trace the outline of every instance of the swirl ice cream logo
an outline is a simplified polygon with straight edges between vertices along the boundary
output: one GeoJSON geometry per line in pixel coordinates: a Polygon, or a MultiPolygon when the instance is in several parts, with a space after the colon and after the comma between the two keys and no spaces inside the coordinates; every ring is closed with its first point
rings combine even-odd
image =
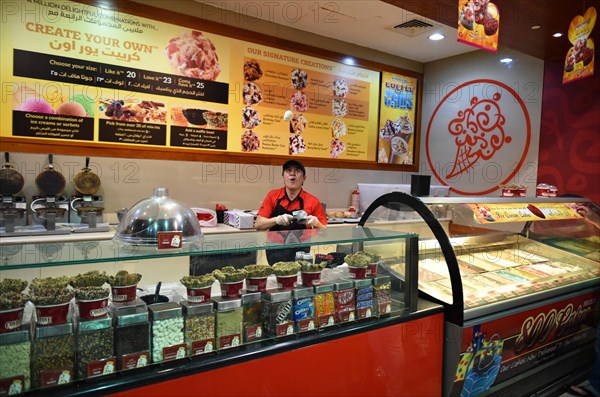
{"type": "Polygon", "coordinates": [[[501,97],[501,93],[495,93],[491,100],[487,99],[481,100],[474,96],[470,102],[471,107],[458,112],[458,117],[452,120],[448,126],[448,131],[455,136],[455,143],[458,149],[453,169],[446,176],[447,180],[452,178],[472,167],[481,158],[487,160],[491,159],[498,150],[506,143],[510,143],[512,138],[506,135],[503,127],[506,120],[497,102],[501,97]]]}
{"type": "Polygon", "coordinates": [[[425,139],[425,153],[432,173],[441,184],[449,186],[454,193],[466,195],[487,195],[510,181],[517,183],[519,178],[538,171],[529,169],[535,158],[531,159],[526,170],[523,166],[529,154],[531,139],[531,123],[529,113],[522,99],[515,90],[500,81],[487,79],[479,79],[465,82],[451,90],[445,95],[434,109],[427,127],[425,139]]]}

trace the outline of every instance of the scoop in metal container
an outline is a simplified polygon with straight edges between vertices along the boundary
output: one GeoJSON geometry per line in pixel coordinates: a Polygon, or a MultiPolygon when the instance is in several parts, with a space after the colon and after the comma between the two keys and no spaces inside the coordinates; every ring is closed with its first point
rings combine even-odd
{"type": "Polygon", "coordinates": [[[150,198],[144,199],[133,205],[125,214],[113,238],[117,241],[135,245],[157,245],[159,232],[182,232],[184,245],[199,241],[202,236],[200,225],[194,212],[179,201],[169,198],[168,189],[163,187],[154,188],[153,194],[150,198]]]}

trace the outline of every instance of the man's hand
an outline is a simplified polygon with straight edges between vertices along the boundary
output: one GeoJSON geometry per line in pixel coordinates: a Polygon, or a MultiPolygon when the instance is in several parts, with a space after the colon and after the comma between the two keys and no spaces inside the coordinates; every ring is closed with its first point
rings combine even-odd
{"type": "Polygon", "coordinates": [[[288,226],[291,222],[293,220],[293,216],[289,214],[281,214],[283,215],[278,215],[275,220],[276,224],[280,226],[288,226]]]}
{"type": "Polygon", "coordinates": [[[312,215],[308,215],[306,219],[306,226],[309,228],[315,228],[319,223],[319,221],[317,217],[312,215]]]}

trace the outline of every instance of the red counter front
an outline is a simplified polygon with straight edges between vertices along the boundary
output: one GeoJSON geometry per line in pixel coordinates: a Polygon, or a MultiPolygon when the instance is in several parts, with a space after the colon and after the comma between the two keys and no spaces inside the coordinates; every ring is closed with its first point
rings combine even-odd
{"type": "Polygon", "coordinates": [[[442,359],[444,332],[443,313],[433,315],[386,327],[225,367],[129,390],[111,395],[121,397],[190,395],[211,397],[236,395],[241,396],[392,396],[428,397],[441,395],[442,375],[442,359]]]}

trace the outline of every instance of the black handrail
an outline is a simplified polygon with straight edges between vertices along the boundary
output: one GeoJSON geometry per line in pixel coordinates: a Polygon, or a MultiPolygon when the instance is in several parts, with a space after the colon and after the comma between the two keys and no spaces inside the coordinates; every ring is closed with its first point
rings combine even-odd
{"type": "Polygon", "coordinates": [[[449,304],[433,297],[420,291],[420,292],[436,302],[444,306],[446,320],[458,325],[462,326],[464,318],[464,305],[462,285],[457,259],[448,236],[435,216],[423,202],[419,198],[405,193],[397,192],[391,192],[383,195],[376,199],[367,209],[363,214],[358,225],[363,227],[369,217],[375,210],[381,206],[391,209],[396,209],[394,203],[406,205],[419,214],[429,227],[440,246],[449,270],[453,302],[449,304]]]}

